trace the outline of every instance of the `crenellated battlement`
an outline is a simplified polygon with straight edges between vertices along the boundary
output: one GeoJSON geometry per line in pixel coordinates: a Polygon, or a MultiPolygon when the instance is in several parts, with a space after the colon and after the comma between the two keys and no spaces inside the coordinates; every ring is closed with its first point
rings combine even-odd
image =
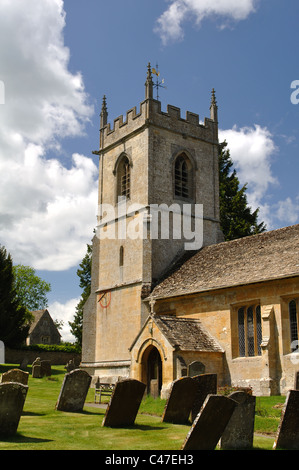
{"type": "Polygon", "coordinates": [[[130,137],[132,133],[140,131],[146,126],[150,125],[166,129],[192,137],[213,143],[217,143],[218,139],[218,123],[212,119],[205,117],[203,122],[201,122],[198,114],[186,110],[186,117],[182,118],[181,113],[181,109],[172,105],[167,105],[167,112],[161,111],[161,102],[150,98],[140,102],[139,113],[136,106],[127,111],[125,118],[121,115],[114,119],[113,124],[108,123],[101,127],[101,150],[116,144],[120,140],[130,137]]]}

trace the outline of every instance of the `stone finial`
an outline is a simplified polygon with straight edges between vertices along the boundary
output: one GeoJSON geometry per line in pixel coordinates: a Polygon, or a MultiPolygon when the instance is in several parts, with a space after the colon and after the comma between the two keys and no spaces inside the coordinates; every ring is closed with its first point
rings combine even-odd
{"type": "Polygon", "coordinates": [[[108,116],[106,100],[106,96],[104,94],[103,98],[101,111],[100,118],[101,116],[101,121],[100,123],[102,129],[107,123],[107,120],[108,116]]]}
{"type": "Polygon", "coordinates": [[[218,108],[216,99],[215,95],[215,91],[213,87],[212,92],[211,102],[210,109],[210,117],[213,121],[218,122],[218,108]]]}
{"type": "Polygon", "coordinates": [[[153,99],[153,83],[152,76],[151,67],[150,63],[148,63],[147,70],[147,78],[145,84],[145,99],[153,99]]]}

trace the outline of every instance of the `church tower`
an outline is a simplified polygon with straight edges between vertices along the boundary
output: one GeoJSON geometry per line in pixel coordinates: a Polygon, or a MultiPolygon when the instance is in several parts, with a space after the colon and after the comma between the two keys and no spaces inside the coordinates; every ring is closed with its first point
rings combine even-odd
{"type": "Polygon", "coordinates": [[[145,85],[145,99],[141,102],[139,112],[135,107],[127,111],[125,120],[122,115],[115,120],[112,127],[108,122],[107,102],[104,96],[100,118],[100,149],[95,153],[99,155],[99,169],[98,216],[96,234],[93,240],[91,294],[84,307],[82,361],[81,366],[92,375],[104,377],[128,377],[132,375],[130,347],[149,315],[149,296],[152,288],[179,259],[202,247],[222,241],[219,220],[218,143],[218,128],[217,105],[213,89],[209,117],[200,123],[198,115],[188,111],[183,119],[179,108],[169,105],[166,112],[162,111],[160,101],[154,99],[152,72],[149,63],[145,85]]]}

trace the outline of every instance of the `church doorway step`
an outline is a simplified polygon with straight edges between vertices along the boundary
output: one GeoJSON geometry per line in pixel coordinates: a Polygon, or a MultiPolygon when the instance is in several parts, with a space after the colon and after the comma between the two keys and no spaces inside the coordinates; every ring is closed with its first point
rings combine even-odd
{"type": "Polygon", "coordinates": [[[146,388],[147,393],[155,398],[159,397],[161,392],[162,384],[162,362],[160,354],[157,348],[151,345],[146,350],[144,353],[144,359],[143,363],[144,371],[143,377],[146,378],[147,390],[146,388]]]}

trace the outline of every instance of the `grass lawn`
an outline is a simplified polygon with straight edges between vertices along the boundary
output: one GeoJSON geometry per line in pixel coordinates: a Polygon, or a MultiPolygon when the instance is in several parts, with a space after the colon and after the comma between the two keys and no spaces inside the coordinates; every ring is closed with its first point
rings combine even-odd
{"type": "MultiPolygon", "coordinates": [[[[65,371],[64,366],[53,366],[52,371],[52,376],[39,379],[33,379],[30,373],[29,382],[29,388],[23,412],[16,436],[0,440],[0,450],[180,450],[191,425],[177,425],[161,422],[161,417],[165,404],[165,400],[154,400],[149,397],[141,404],[134,426],[123,428],[107,428],[101,426],[105,412],[104,408],[92,406],[94,401],[94,390],[90,389],[82,413],[75,413],[56,411],[55,406],[60,390],[65,371]]],[[[269,434],[262,436],[255,434],[254,445],[255,449],[272,449],[274,437],[279,421],[281,409],[277,407],[277,403],[284,403],[285,397],[257,398],[257,412],[255,424],[255,432],[269,434]]],[[[0,373],[15,367],[14,365],[0,366],[0,373]]]]}

